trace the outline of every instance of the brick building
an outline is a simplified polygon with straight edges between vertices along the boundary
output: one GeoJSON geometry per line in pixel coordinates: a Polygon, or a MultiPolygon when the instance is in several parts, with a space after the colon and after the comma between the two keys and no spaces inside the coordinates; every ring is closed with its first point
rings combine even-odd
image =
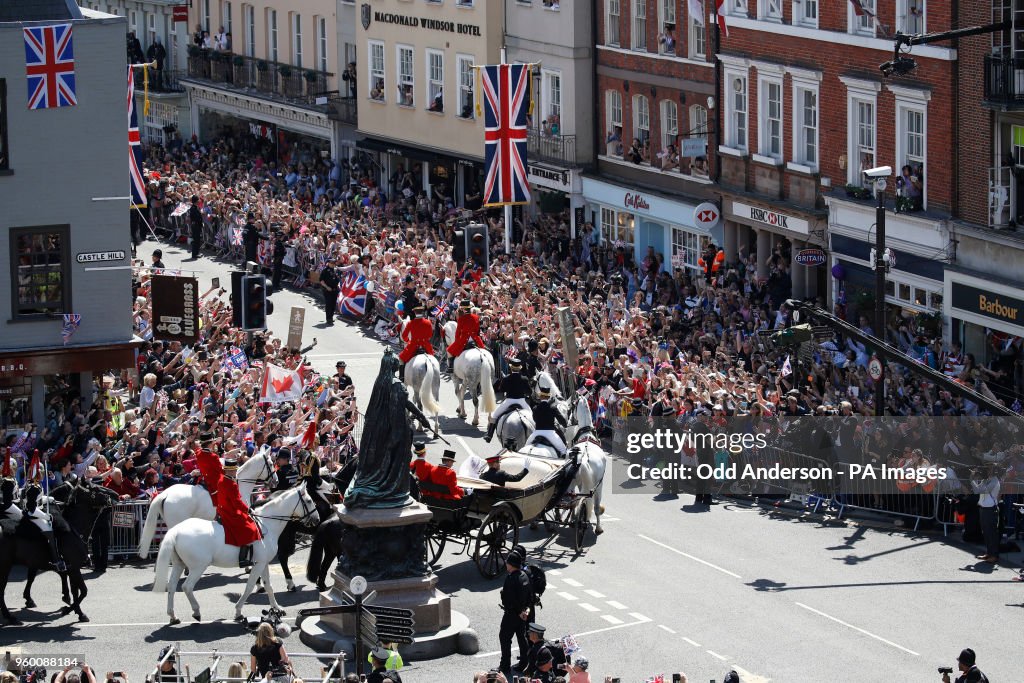
{"type": "Polygon", "coordinates": [[[720,162],[726,251],[729,258],[756,253],[758,274],[766,277],[772,268],[789,276],[794,297],[820,297],[823,303],[843,289],[853,313],[873,309],[874,276],[868,256],[874,240],[874,201],[863,177],[864,169],[887,165],[895,169],[887,189],[887,245],[896,252],[896,267],[890,272],[887,296],[892,314],[925,314],[943,310],[944,261],[950,254],[948,222],[955,207],[957,190],[953,107],[957,83],[956,50],[948,43],[915,47],[912,53],[918,65],[912,76],[884,78],[878,66],[893,56],[892,34],[943,31],[954,26],[949,3],[925,3],[919,0],[861,0],[868,13],[859,14],[853,3],[812,0],[728,0],[725,9],[728,37],[723,36],[718,57],[722,90],[720,162]],[[828,248],[832,257],[822,266],[799,265],[796,258],[801,249],[828,248]],[[835,280],[829,271],[839,264],[843,279],[835,280]]]}
{"type": "Polygon", "coordinates": [[[715,75],[709,18],[689,15],[691,3],[684,0],[603,0],[596,4],[596,30],[595,133],[597,150],[596,171],[583,179],[586,214],[604,240],[642,257],[649,246],[669,263],[695,269],[702,244],[716,237],[708,230],[695,227],[694,206],[714,196],[715,164],[707,149],[716,150],[718,141],[714,131],[715,75]]]}

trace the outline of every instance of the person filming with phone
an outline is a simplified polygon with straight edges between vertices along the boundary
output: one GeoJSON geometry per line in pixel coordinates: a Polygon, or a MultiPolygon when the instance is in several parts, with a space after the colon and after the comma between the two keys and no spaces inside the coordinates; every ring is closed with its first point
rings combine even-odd
{"type": "MultiPolygon", "coordinates": [[[[958,669],[961,675],[956,678],[952,683],[988,683],[988,680],[984,673],[980,671],[976,665],[976,655],[972,648],[966,648],[958,655],[957,662],[958,669]]],[[[942,675],[942,683],[951,683],[950,675],[952,672],[952,667],[940,667],[939,671],[942,675]]]]}

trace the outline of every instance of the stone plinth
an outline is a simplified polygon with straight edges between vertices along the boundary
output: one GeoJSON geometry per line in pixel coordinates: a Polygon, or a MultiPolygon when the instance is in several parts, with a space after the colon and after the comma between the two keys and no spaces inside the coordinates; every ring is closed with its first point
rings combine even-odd
{"type": "MultiPolygon", "coordinates": [[[[472,654],[476,652],[476,634],[470,631],[467,617],[452,610],[450,597],[436,588],[437,579],[425,563],[425,529],[433,514],[425,506],[416,503],[402,508],[384,509],[349,509],[342,505],[337,507],[338,515],[347,526],[343,556],[339,559],[331,589],[320,595],[320,606],[338,605],[348,601],[344,597],[353,576],[363,576],[368,582],[367,594],[377,591],[373,604],[412,610],[414,617],[414,643],[399,646],[399,650],[406,659],[431,659],[455,653],[472,654]]],[[[302,641],[317,650],[354,652],[355,615],[319,615],[305,620],[300,624],[302,641]]]]}

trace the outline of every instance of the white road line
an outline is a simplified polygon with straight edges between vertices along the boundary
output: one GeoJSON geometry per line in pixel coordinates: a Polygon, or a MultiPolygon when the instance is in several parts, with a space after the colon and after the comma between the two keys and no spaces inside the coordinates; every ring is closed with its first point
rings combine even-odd
{"type": "Polygon", "coordinates": [[[722,661],[726,661],[727,659],[728,658],[715,652],[710,650],[706,650],[707,653],[716,658],[722,661]]]}
{"type": "Polygon", "coordinates": [[[700,644],[687,637],[682,637],[682,640],[690,644],[695,647],[700,647],[700,644]]]}
{"type": "Polygon", "coordinates": [[[591,589],[587,589],[583,591],[590,596],[598,599],[605,598],[605,595],[595,590],[591,589]]]}
{"type": "Polygon", "coordinates": [[[633,618],[638,621],[642,621],[646,622],[653,621],[649,618],[642,614],[636,612],[632,612],[628,614],[633,618]]]}
{"type": "Polygon", "coordinates": [[[602,515],[601,520],[603,522],[616,522],[621,521],[621,518],[613,517],[602,515]]]}
{"type": "Polygon", "coordinates": [[[742,579],[739,575],[735,573],[709,562],[674,548],[644,535],[637,535],[641,538],[657,545],[677,554],[697,562],[737,579],[742,579]]]}
{"type": "Polygon", "coordinates": [[[561,597],[567,600],[571,601],[575,601],[579,598],[567,592],[558,592],[557,594],[561,597]]]}
{"type": "MultiPolygon", "coordinates": [[[[635,622],[622,623],[604,628],[573,634],[575,638],[583,637],[620,629],[627,628],[644,624],[649,623],[648,621],[637,621],[635,622]]],[[[476,654],[474,658],[481,658],[492,657],[501,654],[500,650],[489,652],[476,654]]],[[[517,647],[513,645],[512,651],[518,651],[517,647]]]]}
{"type": "Polygon", "coordinates": [[[623,610],[628,609],[625,605],[617,601],[611,600],[613,601],[607,601],[606,604],[615,609],[623,610]]]}
{"type": "Polygon", "coordinates": [[[559,570],[552,569],[545,572],[547,574],[555,576],[559,576],[563,573],[559,570]]]}
{"type": "MultiPolygon", "coordinates": [[[[603,619],[614,625],[623,624],[622,620],[621,620],[614,616],[610,615],[602,615],[602,619],[603,619]]],[[[647,622],[642,622],[645,623],[647,622]]]]}
{"type": "Polygon", "coordinates": [[[601,610],[593,605],[587,603],[579,603],[578,606],[590,612],[598,612],[601,610]]]}
{"type": "Polygon", "coordinates": [[[796,605],[806,610],[819,615],[849,628],[869,637],[915,656],[920,656],[918,653],[879,636],[853,625],[797,601],[796,605]]]}
{"type": "Polygon", "coordinates": [[[583,584],[573,579],[569,579],[563,579],[563,581],[566,585],[577,588],[581,588],[583,584]]]}
{"type": "Polygon", "coordinates": [[[659,624],[658,627],[667,632],[671,634],[676,634],[676,632],[672,629],[665,625],[659,624]]]}
{"type": "Polygon", "coordinates": [[[469,447],[468,443],[464,439],[461,435],[455,435],[455,440],[457,440],[464,450],[467,455],[474,455],[475,451],[469,447]]]}

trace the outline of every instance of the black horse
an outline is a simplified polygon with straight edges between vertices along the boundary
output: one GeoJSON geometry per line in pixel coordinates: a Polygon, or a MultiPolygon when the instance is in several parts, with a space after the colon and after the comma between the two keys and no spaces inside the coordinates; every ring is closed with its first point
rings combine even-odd
{"type": "MultiPolygon", "coordinates": [[[[64,514],[52,510],[51,515],[55,535],[67,568],[67,577],[71,604],[61,609],[61,616],[74,611],[82,622],[90,621],[80,607],[88,591],[81,571],[88,561],[87,539],[101,511],[113,505],[116,495],[106,489],[81,480],[58,493],[68,494],[64,514]]],[[[21,623],[8,609],[5,599],[6,588],[13,566],[25,566],[28,571],[25,592],[26,606],[30,608],[36,606],[30,596],[30,588],[37,574],[51,569],[51,557],[48,543],[36,529],[20,531],[12,520],[0,520],[0,614],[11,624],[21,623]]],[[[26,519],[21,524],[33,524],[26,519]]]]}

